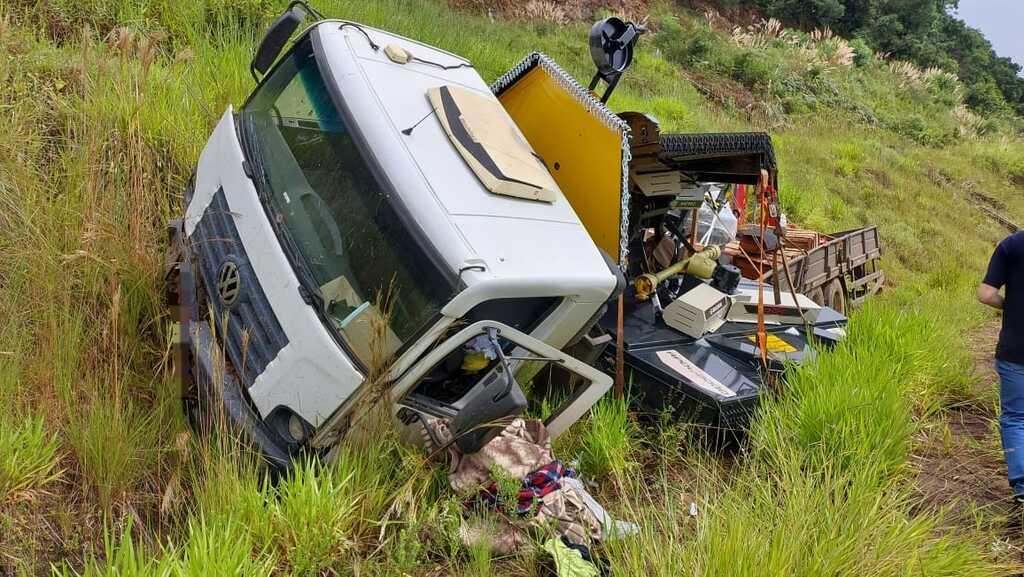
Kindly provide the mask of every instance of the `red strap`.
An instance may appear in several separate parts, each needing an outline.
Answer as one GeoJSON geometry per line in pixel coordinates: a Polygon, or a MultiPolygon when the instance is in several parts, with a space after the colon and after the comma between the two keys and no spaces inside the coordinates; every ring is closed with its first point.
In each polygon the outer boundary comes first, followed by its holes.
{"type": "MultiPolygon", "coordinates": [[[[758,294],[757,317],[757,341],[762,363],[766,370],[768,366],[767,353],[767,338],[764,317],[764,300],[763,265],[764,261],[763,256],[758,262],[758,294]]],[[[768,227],[769,211],[769,204],[767,194],[770,187],[767,170],[762,170],[757,191],[760,208],[760,234],[758,239],[760,254],[765,255],[764,239],[768,227]]]]}
{"type": "Polygon", "coordinates": [[[621,293],[617,300],[616,341],[616,345],[615,368],[616,372],[614,384],[614,392],[615,398],[623,399],[624,393],[624,338],[623,334],[624,330],[624,298],[621,293]]]}
{"type": "Polygon", "coordinates": [[[733,202],[734,211],[740,226],[745,224],[746,205],[747,197],[747,188],[745,184],[737,184],[734,191],[733,202]]]}

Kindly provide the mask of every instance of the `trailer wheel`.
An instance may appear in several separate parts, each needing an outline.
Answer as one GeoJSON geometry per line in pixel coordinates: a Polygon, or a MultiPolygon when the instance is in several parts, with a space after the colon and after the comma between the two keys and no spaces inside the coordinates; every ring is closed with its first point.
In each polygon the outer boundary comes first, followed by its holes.
{"type": "Polygon", "coordinates": [[[821,306],[828,306],[825,300],[825,294],[822,287],[816,287],[808,292],[806,296],[812,300],[815,303],[821,306]]]}
{"type": "Polygon", "coordinates": [[[828,300],[827,305],[841,314],[845,314],[846,304],[846,296],[840,279],[837,278],[832,280],[828,286],[826,295],[828,300]]]}

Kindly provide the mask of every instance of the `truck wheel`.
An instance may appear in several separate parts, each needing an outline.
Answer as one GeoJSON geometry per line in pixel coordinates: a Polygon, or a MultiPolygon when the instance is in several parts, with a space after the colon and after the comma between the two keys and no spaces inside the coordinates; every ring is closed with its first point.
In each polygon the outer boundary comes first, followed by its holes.
{"type": "Polygon", "coordinates": [[[806,296],[812,300],[815,303],[821,306],[828,306],[825,300],[825,295],[823,290],[821,287],[817,287],[808,292],[806,296]]]}
{"type": "Polygon", "coordinates": [[[827,289],[828,306],[829,306],[841,314],[845,314],[846,306],[846,296],[841,282],[838,278],[832,280],[827,289]]]}

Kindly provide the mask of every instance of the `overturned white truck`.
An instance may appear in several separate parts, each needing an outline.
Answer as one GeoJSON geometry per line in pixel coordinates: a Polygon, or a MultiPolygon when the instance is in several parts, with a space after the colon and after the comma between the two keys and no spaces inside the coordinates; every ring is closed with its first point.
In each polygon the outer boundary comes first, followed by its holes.
{"type": "MultiPolygon", "coordinates": [[[[662,320],[661,302],[684,301],[696,284],[733,302],[739,275],[712,250],[693,246],[672,226],[681,220],[675,202],[696,184],[669,156],[682,154],[668,146],[659,165],[657,123],[638,115],[617,117],[543,55],[533,54],[491,88],[465,58],[355,22],[319,18],[281,52],[310,8],[295,3],[271,26],[252,63],[258,86],[239,110],[227,109],[206,145],[185,196],[184,217],[171,223],[167,297],[179,312],[184,407],[197,421],[219,408],[258,445],[271,463],[283,466],[300,451],[324,452],[344,437],[367,395],[383,386],[397,420],[419,436],[428,420],[444,420],[463,453],[477,450],[501,428],[492,425],[524,411],[544,412],[551,435],[562,433],[610,388],[616,366],[635,373],[636,397],[656,409],[666,408],[672,390],[700,416],[709,406],[740,402],[746,412],[760,387],[757,343],[764,344],[765,324],[727,323],[723,311],[697,308],[699,314],[722,315],[720,343],[675,331],[662,320]],[[645,253],[653,237],[673,239],[667,263],[645,253]],[[678,262],[706,263],[704,274],[678,262]],[[654,150],[641,167],[630,160],[654,150]],[[645,134],[630,142],[630,124],[645,134]]],[[[601,77],[613,87],[627,65],[639,29],[614,19],[595,24],[590,46],[601,77]]],[[[772,348],[772,355],[805,354],[814,335],[834,341],[846,319],[823,308],[809,326],[768,328],[791,345],[772,348]]],[[[722,156],[751,184],[759,178],[764,151],[737,151],[722,156]]]]}

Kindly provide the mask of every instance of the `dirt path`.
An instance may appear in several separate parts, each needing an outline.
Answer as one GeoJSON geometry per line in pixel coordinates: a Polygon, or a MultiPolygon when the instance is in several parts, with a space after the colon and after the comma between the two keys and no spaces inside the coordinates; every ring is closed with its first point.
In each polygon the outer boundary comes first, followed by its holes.
{"type": "Polygon", "coordinates": [[[999,323],[997,319],[981,327],[968,338],[974,364],[974,400],[949,408],[926,426],[920,434],[913,456],[918,471],[917,486],[923,510],[943,511],[946,526],[950,530],[976,528],[989,537],[991,550],[1001,559],[1014,564],[1024,563],[1024,539],[1018,510],[1011,501],[1000,444],[997,412],[998,380],[992,366],[992,356],[998,335],[999,323]]]}

